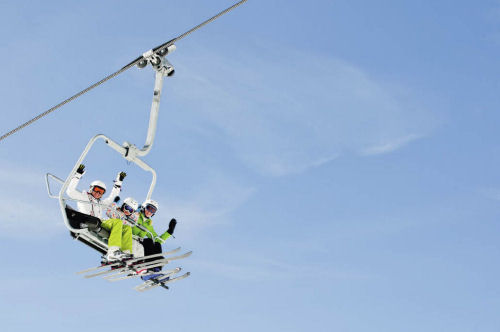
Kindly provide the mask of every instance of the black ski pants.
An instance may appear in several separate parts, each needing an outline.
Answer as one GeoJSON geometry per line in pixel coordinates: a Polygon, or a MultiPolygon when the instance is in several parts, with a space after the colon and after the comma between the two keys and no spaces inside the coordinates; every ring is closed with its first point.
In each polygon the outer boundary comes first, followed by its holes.
{"type": "MultiPolygon", "coordinates": [[[[162,247],[160,243],[156,242],[149,238],[145,238],[142,242],[144,249],[144,255],[147,256],[160,253],[162,252],[162,247]]],[[[152,258],[148,259],[145,259],[144,262],[149,262],[165,258],[161,256],[152,258]]],[[[161,270],[161,267],[158,269],[161,270]]]]}

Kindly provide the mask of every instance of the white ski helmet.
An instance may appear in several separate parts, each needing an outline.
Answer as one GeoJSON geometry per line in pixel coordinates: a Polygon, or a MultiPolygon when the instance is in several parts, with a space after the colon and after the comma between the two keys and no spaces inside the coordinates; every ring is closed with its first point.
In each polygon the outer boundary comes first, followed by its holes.
{"type": "Polygon", "coordinates": [[[156,208],[157,211],[159,208],[158,202],[157,202],[154,200],[149,199],[145,200],[142,204],[142,208],[144,209],[149,205],[150,205],[156,208]]]}
{"type": "Polygon", "coordinates": [[[94,187],[99,187],[105,190],[105,191],[107,190],[106,186],[103,181],[98,180],[94,180],[96,181],[91,182],[90,187],[90,191],[92,191],[94,187]]]}
{"type": "Polygon", "coordinates": [[[139,205],[137,201],[131,197],[128,197],[124,199],[123,204],[126,204],[131,207],[135,210],[137,210],[139,205]]]}

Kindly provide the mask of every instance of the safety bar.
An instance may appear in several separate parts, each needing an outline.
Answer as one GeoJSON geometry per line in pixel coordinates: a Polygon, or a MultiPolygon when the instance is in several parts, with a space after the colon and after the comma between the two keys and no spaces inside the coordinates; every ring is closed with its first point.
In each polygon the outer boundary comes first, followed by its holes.
{"type": "Polygon", "coordinates": [[[48,195],[51,198],[57,198],[60,196],[52,194],[49,181],[49,177],[53,179],[62,184],[64,183],[64,180],[63,180],[56,176],[50,173],[47,173],[45,178],[48,195]]]}

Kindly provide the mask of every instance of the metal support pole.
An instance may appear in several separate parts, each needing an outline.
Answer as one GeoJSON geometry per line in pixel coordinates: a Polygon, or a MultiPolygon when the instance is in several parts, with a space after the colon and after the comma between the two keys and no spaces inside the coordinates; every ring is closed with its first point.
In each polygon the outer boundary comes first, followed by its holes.
{"type": "Polygon", "coordinates": [[[142,157],[148,154],[151,149],[153,143],[155,138],[158,118],[159,112],[159,108],[163,84],[163,79],[167,76],[172,76],[175,72],[174,68],[168,61],[165,57],[162,57],[159,65],[153,67],[155,70],[155,80],[152,104],[150,113],[150,117],[146,141],[142,149],[136,152],[138,156],[142,157]]]}

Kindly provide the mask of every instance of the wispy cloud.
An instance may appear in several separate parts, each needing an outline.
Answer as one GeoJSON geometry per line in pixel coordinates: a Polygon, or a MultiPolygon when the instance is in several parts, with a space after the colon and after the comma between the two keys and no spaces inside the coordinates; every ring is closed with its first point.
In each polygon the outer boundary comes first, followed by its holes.
{"type": "Polygon", "coordinates": [[[45,190],[43,179],[44,174],[26,167],[22,166],[9,165],[4,163],[0,168],[0,181],[4,187],[10,188],[10,191],[0,191],[0,200],[2,203],[2,213],[0,217],[0,235],[18,238],[32,238],[56,234],[61,232],[65,229],[58,209],[53,207],[57,206],[56,202],[51,206],[45,190]]]}
{"type": "MultiPolygon", "coordinates": [[[[36,237],[57,234],[66,230],[58,206],[58,202],[47,197],[44,181],[44,173],[21,166],[3,164],[0,168],[0,182],[12,190],[0,192],[0,200],[4,209],[0,217],[0,234],[11,237],[22,238],[36,237]]],[[[155,198],[160,201],[161,207],[155,220],[160,221],[155,226],[158,232],[163,232],[168,226],[168,220],[173,217],[177,218],[180,222],[179,227],[185,236],[192,236],[202,229],[220,224],[230,223],[231,213],[252,196],[256,190],[251,186],[245,185],[228,175],[212,173],[210,177],[196,184],[195,189],[186,198],[157,190],[155,198]]]]}
{"type": "MultiPolygon", "coordinates": [[[[158,218],[166,220],[163,216],[174,217],[180,222],[179,226],[182,230],[184,236],[192,236],[202,229],[216,225],[229,223],[231,219],[231,213],[235,210],[251,197],[256,190],[252,187],[243,185],[236,180],[224,175],[214,175],[202,183],[198,183],[195,192],[187,198],[180,197],[177,195],[168,195],[168,199],[160,196],[160,200],[166,203],[160,210],[158,218]]],[[[168,223],[163,222],[165,226],[168,223]]]]}
{"type": "Polygon", "coordinates": [[[39,187],[43,185],[44,173],[27,168],[20,165],[10,165],[3,162],[3,164],[0,168],[0,182],[3,183],[12,185],[16,187],[19,186],[39,187]]]}
{"type": "Polygon", "coordinates": [[[204,61],[189,59],[189,68],[180,68],[185,73],[175,86],[177,96],[181,95],[192,108],[189,112],[197,112],[196,120],[192,120],[192,127],[212,127],[225,136],[224,141],[231,146],[240,160],[253,169],[263,174],[277,176],[301,172],[328,162],[347,151],[363,155],[372,155],[392,152],[428,134],[435,126],[437,121],[434,115],[414,101],[410,93],[375,79],[358,67],[335,58],[286,49],[274,50],[263,48],[258,58],[252,50],[242,50],[238,58],[225,58],[207,53],[204,61]]]}
{"type": "Polygon", "coordinates": [[[478,191],[482,194],[482,195],[490,199],[496,200],[500,201],[500,189],[498,188],[483,188],[478,191]]]}
{"type": "Polygon", "coordinates": [[[46,201],[45,203],[26,200],[13,199],[1,197],[4,208],[1,219],[0,228],[4,234],[8,234],[9,237],[28,238],[43,236],[59,233],[65,229],[61,216],[58,209],[49,208],[46,201]]]}
{"type": "Polygon", "coordinates": [[[192,260],[191,263],[204,270],[217,276],[245,281],[282,280],[288,280],[296,278],[301,275],[307,275],[311,279],[326,279],[330,280],[337,279],[366,279],[373,278],[374,275],[366,273],[335,269],[330,266],[306,264],[293,264],[274,258],[267,258],[249,259],[245,257],[244,264],[237,263],[242,260],[224,260],[224,262],[212,260],[192,260]]]}
{"type": "Polygon", "coordinates": [[[404,137],[399,138],[395,138],[394,140],[381,143],[381,144],[368,147],[360,151],[362,155],[374,155],[388,153],[392,152],[407,144],[412,141],[422,138],[422,135],[416,135],[412,134],[404,137]]]}

